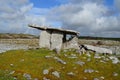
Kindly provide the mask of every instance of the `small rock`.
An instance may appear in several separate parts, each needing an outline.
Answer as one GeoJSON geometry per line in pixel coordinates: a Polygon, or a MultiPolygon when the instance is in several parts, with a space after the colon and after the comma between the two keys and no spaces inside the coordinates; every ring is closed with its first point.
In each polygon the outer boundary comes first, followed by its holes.
{"type": "Polygon", "coordinates": [[[64,54],[65,57],[67,57],[67,54],[64,54]]]}
{"type": "Polygon", "coordinates": [[[32,79],[30,74],[24,73],[23,76],[24,77],[28,80],[31,80],[32,79]]]}
{"type": "Polygon", "coordinates": [[[34,78],[34,80],[40,80],[38,78],[34,78]]]}
{"type": "Polygon", "coordinates": [[[95,71],[92,69],[86,69],[85,68],[84,73],[91,73],[95,71]]]}
{"type": "Polygon", "coordinates": [[[90,53],[85,54],[89,57],[91,57],[90,53]]]}
{"type": "Polygon", "coordinates": [[[99,52],[98,54],[95,54],[94,58],[99,59],[101,59],[101,56],[99,56],[99,52]]]}
{"type": "Polygon", "coordinates": [[[85,77],[82,79],[87,80],[87,78],[85,77]]]}
{"type": "Polygon", "coordinates": [[[19,60],[22,62],[25,60],[23,59],[19,60]]]}
{"type": "Polygon", "coordinates": [[[105,61],[101,60],[100,61],[100,62],[105,63],[107,63],[105,61]]]}
{"type": "Polygon", "coordinates": [[[60,76],[59,72],[55,71],[51,73],[58,78],[60,78],[60,76]]]}
{"type": "Polygon", "coordinates": [[[94,78],[93,80],[100,80],[98,78],[94,78]]]}
{"type": "Polygon", "coordinates": [[[90,62],[91,60],[92,59],[88,58],[87,61],[90,62]]]}
{"type": "Polygon", "coordinates": [[[86,63],[82,61],[77,61],[76,64],[78,64],[82,66],[86,63]]]}
{"type": "Polygon", "coordinates": [[[71,56],[76,57],[76,54],[71,54],[71,56]]]}
{"type": "Polygon", "coordinates": [[[49,80],[51,79],[47,79],[46,77],[43,77],[43,80],[49,80]]]}
{"type": "Polygon", "coordinates": [[[77,57],[72,56],[67,58],[74,59],[79,58],[77,57]]]}
{"type": "Polygon", "coordinates": [[[66,64],[66,62],[61,59],[57,57],[54,57],[54,59],[63,64],[66,64]]]}
{"type": "Polygon", "coordinates": [[[15,66],[13,65],[15,64],[10,64],[11,67],[15,66]]]}
{"type": "Polygon", "coordinates": [[[110,56],[109,58],[111,59],[113,64],[116,64],[120,62],[118,58],[114,56],[110,56]]]}
{"type": "Polygon", "coordinates": [[[72,72],[67,73],[68,76],[74,76],[76,75],[72,72]]]}
{"type": "Polygon", "coordinates": [[[12,71],[8,74],[14,74],[15,72],[16,71],[12,71]]]}
{"type": "Polygon", "coordinates": [[[46,58],[49,59],[47,58],[52,58],[52,56],[45,56],[45,58],[46,58]]]}
{"type": "Polygon", "coordinates": [[[12,78],[15,80],[17,80],[17,78],[15,77],[12,78]]]}
{"type": "Polygon", "coordinates": [[[45,75],[49,73],[49,70],[45,69],[44,71],[43,69],[43,74],[45,75]]]}
{"type": "Polygon", "coordinates": [[[118,73],[114,72],[113,75],[114,76],[118,76],[118,73]]]}
{"type": "Polygon", "coordinates": [[[99,77],[103,80],[105,79],[103,76],[99,77]]]}

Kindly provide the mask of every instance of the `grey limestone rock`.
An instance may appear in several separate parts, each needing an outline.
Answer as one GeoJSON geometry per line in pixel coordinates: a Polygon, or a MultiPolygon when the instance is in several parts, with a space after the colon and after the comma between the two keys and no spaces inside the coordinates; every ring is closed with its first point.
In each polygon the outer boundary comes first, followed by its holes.
{"type": "Polygon", "coordinates": [[[58,78],[60,78],[60,73],[58,71],[55,71],[51,73],[58,78]]]}
{"type": "Polygon", "coordinates": [[[50,32],[46,31],[42,31],[40,35],[39,44],[40,48],[49,48],[50,50],[50,36],[51,38],[50,32]]]}

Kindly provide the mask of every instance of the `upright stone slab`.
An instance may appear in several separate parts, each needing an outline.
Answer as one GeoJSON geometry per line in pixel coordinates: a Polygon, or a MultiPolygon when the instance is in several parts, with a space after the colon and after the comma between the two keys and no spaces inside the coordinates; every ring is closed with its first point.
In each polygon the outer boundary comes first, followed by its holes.
{"type": "Polygon", "coordinates": [[[51,36],[50,32],[46,31],[42,31],[40,35],[39,46],[41,48],[49,48],[50,50],[50,36],[51,36]]]}
{"type": "Polygon", "coordinates": [[[78,38],[76,36],[74,37],[69,41],[64,43],[63,45],[63,49],[71,49],[71,48],[75,49],[79,49],[78,38]]]}
{"type": "Polygon", "coordinates": [[[63,38],[63,34],[59,32],[55,31],[53,31],[51,37],[51,47],[52,51],[54,49],[60,50],[62,48],[63,38]]]}

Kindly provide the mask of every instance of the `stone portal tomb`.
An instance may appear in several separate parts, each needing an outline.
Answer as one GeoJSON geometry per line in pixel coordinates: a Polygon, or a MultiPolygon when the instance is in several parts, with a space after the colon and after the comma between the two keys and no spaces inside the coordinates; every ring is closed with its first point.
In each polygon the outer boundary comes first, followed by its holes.
{"type": "Polygon", "coordinates": [[[39,42],[39,47],[42,48],[48,48],[52,50],[56,49],[59,50],[64,49],[68,49],[72,48],[79,49],[78,40],[77,35],[78,37],[79,32],[71,30],[59,29],[58,28],[44,27],[36,25],[32,25],[34,24],[28,26],[34,28],[41,30],[39,42]],[[66,36],[69,35],[73,37],[69,40],[68,41],[66,36]]]}

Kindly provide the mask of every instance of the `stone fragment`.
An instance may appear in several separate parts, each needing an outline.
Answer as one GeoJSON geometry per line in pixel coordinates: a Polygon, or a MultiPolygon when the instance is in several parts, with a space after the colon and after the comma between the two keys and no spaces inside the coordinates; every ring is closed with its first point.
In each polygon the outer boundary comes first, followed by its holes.
{"type": "Polygon", "coordinates": [[[43,77],[43,80],[51,80],[45,77],[43,77]]]}
{"type": "Polygon", "coordinates": [[[92,80],[99,80],[101,79],[95,78],[92,80]]]}
{"type": "Polygon", "coordinates": [[[47,58],[52,58],[54,56],[48,56],[50,55],[44,57],[46,58],[49,59],[47,58]]]}
{"type": "Polygon", "coordinates": [[[52,73],[55,77],[60,78],[60,73],[56,71],[52,72],[52,73]]]}
{"type": "Polygon", "coordinates": [[[54,59],[63,64],[66,64],[66,62],[61,59],[57,57],[54,57],[54,59]]]}
{"type": "Polygon", "coordinates": [[[80,64],[78,65],[82,66],[86,63],[82,61],[77,61],[76,64],[80,64]]]}
{"type": "Polygon", "coordinates": [[[93,73],[95,71],[92,69],[86,69],[85,68],[84,73],[93,73]]]}
{"type": "Polygon", "coordinates": [[[111,59],[113,64],[116,64],[120,62],[118,58],[114,56],[110,56],[109,58],[111,59]]]}
{"type": "Polygon", "coordinates": [[[114,76],[118,76],[118,73],[114,72],[113,75],[114,76]]]}
{"type": "Polygon", "coordinates": [[[68,76],[74,76],[76,75],[72,72],[67,73],[68,76]]]}
{"type": "Polygon", "coordinates": [[[24,73],[23,76],[24,77],[28,80],[31,80],[32,79],[30,74],[24,73]]]}
{"type": "Polygon", "coordinates": [[[45,75],[49,73],[49,71],[50,70],[46,69],[44,70],[43,71],[44,76],[45,75]]]}
{"type": "Polygon", "coordinates": [[[14,74],[15,72],[16,71],[12,71],[8,74],[14,74]]]}

